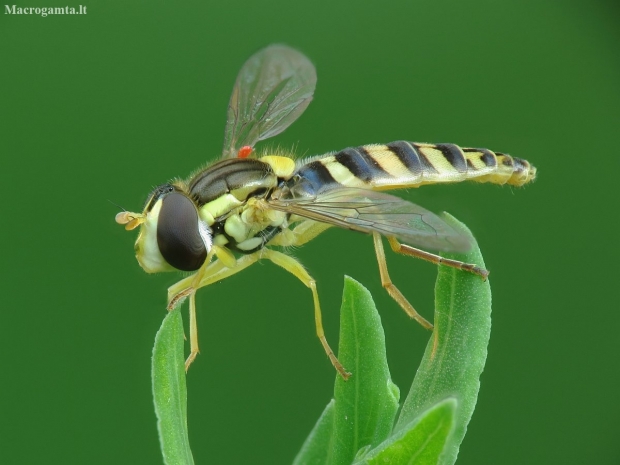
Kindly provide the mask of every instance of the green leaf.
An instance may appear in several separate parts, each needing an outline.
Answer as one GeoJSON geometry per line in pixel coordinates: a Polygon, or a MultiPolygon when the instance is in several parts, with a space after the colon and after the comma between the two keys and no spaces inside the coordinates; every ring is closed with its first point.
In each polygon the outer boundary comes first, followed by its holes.
{"type": "Polygon", "coordinates": [[[332,437],[334,418],[334,407],[335,401],[332,399],[328,404],[308,437],[304,443],[300,451],[294,460],[293,465],[322,465],[326,463],[328,453],[332,437]]]}
{"type": "Polygon", "coordinates": [[[452,430],[457,402],[455,398],[449,398],[433,407],[387,440],[382,444],[354,463],[356,465],[402,464],[433,465],[437,463],[448,437],[452,430]]]}
{"type": "Polygon", "coordinates": [[[194,463],[189,444],[187,424],[187,397],[184,364],[184,334],[181,314],[179,308],[169,313],[164,320],[156,336],[153,352],[152,365],[152,374],[153,392],[159,437],[165,464],[170,465],[185,465],[194,463]]]}
{"type": "Polygon", "coordinates": [[[334,392],[335,397],[334,418],[334,432],[329,464],[350,464],[361,447],[378,445],[390,435],[399,404],[399,389],[392,383],[387,362],[385,346],[385,338],[380,318],[369,291],[356,281],[349,277],[345,278],[340,324],[339,360],[353,375],[345,382],[340,376],[336,377],[334,392]]]}
{"type": "Polygon", "coordinates": [[[360,448],[373,447],[384,441],[390,435],[398,407],[399,393],[398,388],[392,383],[386,359],[385,342],[381,321],[370,294],[365,288],[351,278],[346,277],[341,310],[339,360],[353,375],[345,382],[340,376],[336,377],[334,393],[335,399],[328,406],[295,460],[296,464],[316,463],[327,464],[351,464],[360,448]],[[332,421],[331,428],[327,423],[332,421]]]}
{"type": "MultiPolygon", "coordinates": [[[[489,282],[475,275],[445,266],[440,266],[435,291],[435,328],[409,393],[404,403],[394,431],[401,433],[413,421],[434,405],[449,397],[457,398],[454,430],[447,443],[438,463],[444,465],[453,464],[456,460],[459,448],[475,406],[480,385],[479,381],[486,359],[491,326],[491,295],[489,282]]],[[[470,252],[462,254],[444,254],[445,257],[479,265],[484,268],[483,258],[472,236],[473,247],[470,252]]],[[[451,216],[446,215],[446,220],[454,229],[470,236],[470,231],[451,216]]]]}

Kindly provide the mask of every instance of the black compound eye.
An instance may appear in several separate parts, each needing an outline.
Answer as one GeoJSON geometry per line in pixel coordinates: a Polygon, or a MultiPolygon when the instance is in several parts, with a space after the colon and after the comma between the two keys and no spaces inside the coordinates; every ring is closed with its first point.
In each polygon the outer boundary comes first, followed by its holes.
{"type": "Polygon", "coordinates": [[[196,271],[204,262],[208,252],[200,233],[198,212],[193,202],[186,196],[178,192],[171,192],[163,197],[161,209],[159,213],[157,225],[157,240],[160,253],[171,266],[183,271],[196,271]]]}

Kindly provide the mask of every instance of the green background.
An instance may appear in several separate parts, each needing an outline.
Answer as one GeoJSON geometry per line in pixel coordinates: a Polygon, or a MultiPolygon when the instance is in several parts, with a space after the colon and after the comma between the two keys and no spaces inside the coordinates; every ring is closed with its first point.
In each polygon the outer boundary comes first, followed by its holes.
{"type": "MultiPolygon", "coordinates": [[[[119,209],[107,200],[138,211],[152,187],[176,176],[183,177],[221,152],[227,101],[238,69],[254,51],[276,41],[302,50],[316,65],[319,79],[315,99],[301,119],[272,142],[309,156],[356,145],[403,139],[486,147],[528,159],[539,168],[539,181],[522,189],[479,184],[428,186],[400,194],[433,211],[447,210],[469,226],[477,237],[491,275],[493,295],[493,330],[477,408],[460,452],[459,464],[620,463],[619,428],[618,198],[620,106],[620,9],[614,1],[489,1],[383,2],[329,1],[299,2],[266,0],[259,2],[90,2],[87,15],[39,17],[0,14],[0,125],[2,288],[0,339],[0,463],[128,464],[161,462],[151,396],[150,359],[154,336],[165,314],[166,288],[180,276],[144,274],[133,257],[134,236],[112,221],[119,209]]],[[[267,262],[197,294],[202,352],[188,375],[190,439],[197,463],[289,463],[332,394],[334,372],[314,334],[311,294],[295,278],[267,262]]],[[[371,289],[384,322],[392,377],[406,394],[429,334],[406,316],[381,288],[370,237],[334,229],[294,252],[318,281],[328,339],[336,346],[343,274],[349,274],[371,289]]],[[[389,253],[388,260],[393,280],[421,313],[432,318],[434,266],[389,253]]],[[[65,6],[56,4],[20,2],[17,6],[65,6]]]]}

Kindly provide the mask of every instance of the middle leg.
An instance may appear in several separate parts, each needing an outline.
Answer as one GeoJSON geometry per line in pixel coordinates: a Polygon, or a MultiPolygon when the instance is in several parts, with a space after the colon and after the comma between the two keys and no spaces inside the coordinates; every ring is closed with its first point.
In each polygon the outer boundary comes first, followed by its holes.
{"type": "Polygon", "coordinates": [[[315,281],[298,261],[289,256],[277,251],[265,248],[262,257],[270,260],[275,264],[283,268],[295,276],[312,291],[315,311],[315,322],[317,335],[325,351],[331,362],[343,379],[347,380],[351,375],[339,361],[325,338],[322,322],[322,318],[318,294],[315,281]]]}

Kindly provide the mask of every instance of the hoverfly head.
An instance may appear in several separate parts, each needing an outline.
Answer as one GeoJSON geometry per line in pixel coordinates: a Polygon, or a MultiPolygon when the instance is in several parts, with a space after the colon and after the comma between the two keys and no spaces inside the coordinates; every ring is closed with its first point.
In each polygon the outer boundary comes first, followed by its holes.
{"type": "Polygon", "coordinates": [[[142,268],[149,273],[178,270],[185,271],[196,271],[203,264],[212,245],[212,232],[205,222],[200,219],[196,205],[182,190],[171,184],[164,184],[156,188],[149,197],[143,213],[139,215],[124,212],[117,214],[117,223],[126,224],[126,229],[133,229],[139,225],[141,226],[140,233],[135,244],[136,257],[142,268]]]}

